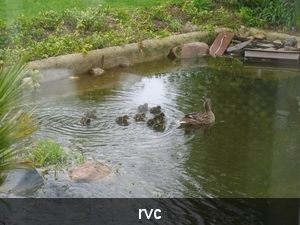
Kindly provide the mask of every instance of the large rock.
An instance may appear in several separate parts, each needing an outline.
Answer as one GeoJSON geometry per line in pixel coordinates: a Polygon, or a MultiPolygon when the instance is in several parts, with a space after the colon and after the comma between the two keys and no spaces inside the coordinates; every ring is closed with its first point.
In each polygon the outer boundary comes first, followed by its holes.
{"type": "Polygon", "coordinates": [[[193,58],[197,56],[205,56],[209,54],[209,47],[206,43],[200,42],[191,42],[193,43],[188,43],[177,46],[172,49],[171,53],[171,57],[179,58],[182,59],[193,58]]]}
{"type": "Polygon", "coordinates": [[[284,44],[283,42],[284,47],[293,47],[297,44],[297,40],[293,37],[291,38],[287,38],[284,40],[284,44]]]}
{"type": "Polygon", "coordinates": [[[75,181],[84,182],[91,182],[96,181],[105,177],[111,174],[111,169],[106,165],[100,162],[96,161],[88,161],[83,164],[79,166],[73,168],[70,172],[70,179],[75,181]]]}
{"type": "Polygon", "coordinates": [[[0,192],[5,193],[14,193],[20,195],[28,195],[33,193],[37,191],[44,183],[43,179],[40,175],[35,168],[27,168],[29,169],[24,169],[14,170],[6,173],[6,178],[4,183],[0,188],[0,192]]]}

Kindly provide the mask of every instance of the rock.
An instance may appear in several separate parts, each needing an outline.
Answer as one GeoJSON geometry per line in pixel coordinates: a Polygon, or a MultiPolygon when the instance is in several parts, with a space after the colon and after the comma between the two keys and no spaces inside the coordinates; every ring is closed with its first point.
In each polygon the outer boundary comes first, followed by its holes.
{"type": "Polygon", "coordinates": [[[194,32],[199,30],[198,27],[189,21],[183,26],[182,30],[184,33],[193,32],[194,32]]]}
{"type": "Polygon", "coordinates": [[[121,63],[120,62],[119,67],[123,68],[127,68],[133,65],[134,64],[127,63],[123,63],[125,62],[121,63]]]}
{"type": "Polygon", "coordinates": [[[257,42],[256,47],[264,49],[265,48],[275,48],[275,44],[271,43],[258,43],[257,42]]]}
{"type": "Polygon", "coordinates": [[[208,55],[209,51],[209,47],[206,43],[198,42],[191,42],[193,43],[188,43],[177,46],[172,49],[171,53],[171,57],[180,58],[182,59],[193,58],[197,56],[203,56],[208,55]]]}
{"type": "Polygon", "coordinates": [[[300,43],[298,43],[296,47],[297,50],[300,50],[300,43]]]}
{"type": "Polygon", "coordinates": [[[27,85],[31,88],[35,89],[40,87],[40,84],[36,82],[37,83],[34,83],[32,78],[30,77],[25,77],[24,79],[23,77],[22,83],[27,83],[27,85]]]}
{"type": "Polygon", "coordinates": [[[100,162],[96,161],[88,161],[83,164],[73,168],[70,172],[70,179],[75,181],[82,182],[91,182],[96,181],[105,177],[111,174],[111,169],[106,165],[100,162]]]}
{"type": "Polygon", "coordinates": [[[253,36],[255,40],[256,39],[262,40],[266,39],[266,36],[265,35],[261,33],[258,33],[253,36]]]}
{"type": "Polygon", "coordinates": [[[38,190],[44,183],[43,179],[40,175],[35,168],[29,168],[27,169],[20,169],[11,171],[6,173],[6,178],[3,185],[1,186],[0,187],[0,192],[5,193],[13,193],[21,195],[27,195],[32,194],[38,190]]]}
{"type": "Polygon", "coordinates": [[[247,29],[246,27],[242,25],[238,31],[238,35],[243,38],[245,38],[249,36],[250,34],[249,29],[248,31],[248,27],[247,29]]]}
{"type": "Polygon", "coordinates": [[[293,47],[297,44],[297,40],[293,37],[294,38],[288,38],[284,40],[283,45],[285,47],[289,46],[287,47],[293,47]]]}
{"type": "Polygon", "coordinates": [[[276,40],[274,40],[273,43],[278,45],[282,45],[282,41],[278,39],[276,40]]]}
{"type": "Polygon", "coordinates": [[[276,50],[278,51],[286,51],[285,48],[280,48],[278,49],[276,50]]]}
{"type": "Polygon", "coordinates": [[[249,45],[252,41],[253,40],[249,40],[244,42],[243,42],[234,46],[227,48],[226,52],[227,51],[229,53],[230,53],[241,50],[242,49],[249,45]]]}
{"type": "Polygon", "coordinates": [[[286,46],[284,47],[285,51],[296,51],[298,50],[294,47],[286,46]]]}
{"type": "Polygon", "coordinates": [[[102,68],[93,68],[89,70],[89,73],[95,76],[103,75],[105,72],[102,68]]]}

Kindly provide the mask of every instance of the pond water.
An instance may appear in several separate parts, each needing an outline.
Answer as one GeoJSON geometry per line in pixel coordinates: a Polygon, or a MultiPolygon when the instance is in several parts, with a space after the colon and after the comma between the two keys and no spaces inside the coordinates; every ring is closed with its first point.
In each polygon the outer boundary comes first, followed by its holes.
{"type": "Polygon", "coordinates": [[[185,62],[175,62],[167,59],[138,65],[125,69],[118,68],[109,70],[102,76],[91,76],[85,75],[42,84],[40,92],[31,97],[31,104],[37,107],[36,116],[42,123],[41,127],[31,138],[35,140],[52,139],[63,145],[68,154],[83,154],[87,160],[94,159],[106,163],[114,171],[113,175],[98,182],[88,183],[73,182],[69,180],[67,170],[52,172],[45,176],[45,186],[34,195],[40,197],[193,197],[249,198],[300,197],[300,128],[300,78],[298,69],[266,67],[259,65],[246,65],[235,59],[208,58],[192,65],[185,62]],[[196,111],[203,112],[203,100],[207,97],[212,98],[212,110],[217,118],[215,124],[208,128],[179,128],[177,121],[186,113],[196,111]],[[135,122],[132,117],[137,113],[137,107],[145,102],[152,106],[160,105],[166,116],[166,128],[162,131],[154,131],[141,122],[135,122]],[[79,121],[86,109],[96,109],[99,117],[91,122],[91,126],[82,126],[79,121]],[[121,127],[115,122],[115,118],[126,114],[131,116],[130,125],[121,127]]]}

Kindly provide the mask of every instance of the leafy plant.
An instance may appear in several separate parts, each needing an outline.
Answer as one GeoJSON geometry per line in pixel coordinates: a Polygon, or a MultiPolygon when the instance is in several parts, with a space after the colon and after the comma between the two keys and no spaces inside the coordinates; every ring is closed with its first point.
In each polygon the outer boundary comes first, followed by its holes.
{"type": "Polygon", "coordinates": [[[66,162],[68,157],[63,148],[60,144],[57,143],[52,140],[48,140],[46,141],[39,141],[35,144],[34,148],[30,151],[26,157],[27,160],[33,162],[37,163],[39,166],[60,165],[66,162]]]}
{"type": "Polygon", "coordinates": [[[255,10],[247,7],[241,7],[240,10],[240,12],[236,14],[239,18],[241,18],[244,23],[246,26],[255,27],[261,27],[265,25],[266,21],[263,19],[256,17],[256,13],[255,10]]]}
{"type": "Polygon", "coordinates": [[[286,3],[281,0],[276,0],[272,1],[268,0],[261,0],[261,2],[260,7],[258,7],[254,10],[258,13],[258,17],[264,20],[273,25],[279,25],[290,26],[292,25],[290,24],[294,22],[294,13],[293,15],[294,9],[294,4],[290,3],[286,3]]]}
{"type": "Polygon", "coordinates": [[[194,5],[198,10],[199,11],[206,11],[204,10],[208,11],[211,10],[212,6],[212,4],[211,0],[194,0],[194,5]]]}
{"type": "Polygon", "coordinates": [[[76,164],[83,164],[85,161],[85,156],[82,154],[75,154],[74,157],[75,161],[76,159],[76,164]]]}
{"type": "Polygon", "coordinates": [[[38,128],[35,124],[32,116],[33,110],[26,112],[21,109],[21,103],[27,96],[26,91],[22,92],[28,87],[28,83],[22,81],[26,74],[24,62],[27,60],[23,57],[13,65],[8,66],[5,64],[0,70],[0,141],[0,176],[5,171],[24,166],[15,159],[22,151],[22,149],[10,149],[11,145],[34,132],[38,128]]]}
{"type": "Polygon", "coordinates": [[[295,1],[295,21],[298,28],[299,31],[300,29],[300,1],[295,1]]]}

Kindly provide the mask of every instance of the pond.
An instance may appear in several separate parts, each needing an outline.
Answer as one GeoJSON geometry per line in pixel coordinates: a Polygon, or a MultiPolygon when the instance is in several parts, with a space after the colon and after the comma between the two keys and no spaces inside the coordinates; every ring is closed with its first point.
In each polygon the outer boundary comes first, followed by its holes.
{"type": "MultiPolygon", "coordinates": [[[[31,97],[31,105],[37,107],[36,116],[42,123],[41,128],[30,138],[36,140],[52,139],[63,145],[68,154],[83,154],[87,160],[94,159],[107,164],[114,171],[113,175],[98,182],[84,183],[70,181],[66,170],[51,172],[45,176],[45,186],[32,196],[39,197],[97,197],[165,197],[262,198],[300,197],[300,178],[299,174],[300,156],[300,77],[298,68],[278,68],[259,65],[246,65],[236,59],[224,58],[201,59],[192,65],[188,62],[175,62],[168,59],[141,64],[126,69],[118,68],[109,70],[102,76],[93,76],[85,75],[46,83],[41,86],[40,92],[31,97]],[[203,112],[203,100],[208,97],[212,99],[212,110],[217,118],[212,127],[195,129],[179,127],[177,121],[186,113],[196,111],[203,112]],[[166,128],[162,131],[155,131],[142,122],[135,122],[132,117],[137,113],[137,107],[144,103],[153,106],[160,105],[166,116],[166,128]],[[82,126],[79,121],[86,109],[96,109],[99,117],[92,121],[90,126],[82,126]],[[115,121],[116,117],[126,114],[131,116],[129,126],[120,126],[115,121]]],[[[149,119],[152,114],[146,114],[149,119]]]]}

